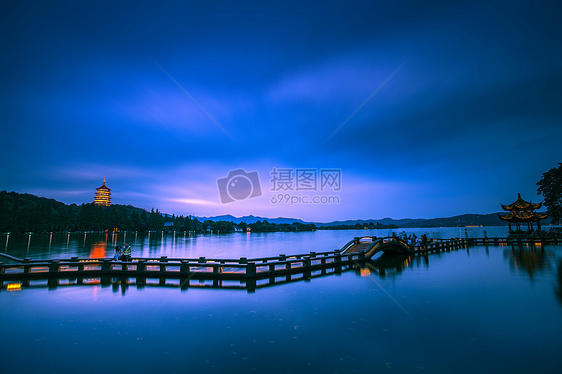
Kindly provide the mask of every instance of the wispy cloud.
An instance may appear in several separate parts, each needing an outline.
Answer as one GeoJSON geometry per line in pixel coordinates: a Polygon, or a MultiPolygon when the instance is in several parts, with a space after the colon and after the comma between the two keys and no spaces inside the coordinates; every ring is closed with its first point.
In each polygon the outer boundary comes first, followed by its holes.
{"type": "Polygon", "coordinates": [[[185,204],[190,205],[197,205],[216,206],[221,206],[221,203],[216,201],[212,201],[201,199],[180,198],[169,198],[166,200],[173,202],[185,204]]]}
{"type": "Polygon", "coordinates": [[[327,141],[335,135],[342,127],[346,125],[365,104],[377,93],[391,80],[398,71],[400,71],[404,63],[403,63],[386,78],[367,98],[347,117],[331,134],[327,137],[325,141],[327,141]]]}
{"type": "Polygon", "coordinates": [[[173,83],[193,102],[212,122],[226,135],[232,140],[235,140],[231,135],[212,115],[192,96],[173,76],[159,64],[156,61],[156,64],[173,83]]]}

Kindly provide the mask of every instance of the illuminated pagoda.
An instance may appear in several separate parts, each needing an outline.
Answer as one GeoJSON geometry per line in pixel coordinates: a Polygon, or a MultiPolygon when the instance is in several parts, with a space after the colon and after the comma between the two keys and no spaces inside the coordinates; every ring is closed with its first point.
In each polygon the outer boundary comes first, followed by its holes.
{"type": "Polygon", "coordinates": [[[506,215],[502,216],[498,214],[500,219],[508,222],[510,232],[512,232],[512,224],[515,224],[516,230],[517,232],[521,232],[521,223],[527,223],[528,230],[533,231],[533,223],[537,223],[538,230],[541,230],[540,220],[548,218],[548,213],[538,213],[534,211],[542,207],[542,203],[535,204],[522,199],[519,193],[516,201],[511,204],[507,205],[500,204],[504,211],[510,212],[506,215]]]}
{"type": "Polygon", "coordinates": [[[97,188],[96,189],[95,199],[94,200],[94,204],[101,206],[110,206],[111,204],[111,189],[106,186],[106,182],[104,177],[103,185],[97,188]]]}

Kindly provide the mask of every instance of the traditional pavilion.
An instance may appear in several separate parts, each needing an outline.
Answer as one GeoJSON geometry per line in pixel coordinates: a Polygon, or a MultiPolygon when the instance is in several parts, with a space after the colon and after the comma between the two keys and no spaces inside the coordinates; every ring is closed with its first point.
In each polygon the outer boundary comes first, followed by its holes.
{"type": "Polygon", "coordinates": [[[529,231],[533,231],[533,223],[537,223],[538,230],[541,230],[540,220],[548,218],[548,213],[538,213],[534,211],[542,207],[542,203],[535,204],[526,201],[522,199],[519,193],[516,201],[511,204],[507,205],[500,204],[504,211],[510,212],[506,215],[502,216],[498,214],[499,218],[508,222],[510,233],[512,230],[512,224],[515,224],[516,231],[521,232],[521,223],[526,223],[529,231]]]}
{"type": "Polygon", "coordinates": [[[111,204],[111,189],[106,186],[106,182],[104,177],[103,185],[97,188],[96,187],[96,192],[94,202],[94,204],[102,206],[110,206],[111,204]]]}

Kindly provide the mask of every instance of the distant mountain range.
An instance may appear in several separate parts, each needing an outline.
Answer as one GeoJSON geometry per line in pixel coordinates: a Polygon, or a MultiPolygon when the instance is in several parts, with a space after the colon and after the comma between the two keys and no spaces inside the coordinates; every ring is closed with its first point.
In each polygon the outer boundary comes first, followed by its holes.
{"type": "MultiPolygon", "coordinates": [[[[243,221],[248,224],[266,220],[270,223],[281,224],[291,224],[295,222],[303,224],[314,224],[319,227],[326,226],[334,226],[345,225],[352,226],[358,224],[362,225],[367,224],[395,225],[401,228],[450,227],[483,226],[507,226],[507,222],[503,221],[499,219],[497,213],[490,214],[466,214],[443,218],[423,219],[419,218],[415,219],[410,218],[400,219],[385,218],[381,219],[355,220],[336,221],[328,222],[309,222],[294,218],[288,218],[282,217],[272,218],[250,215],[241,217],[237,217],[230,215],[224,215],[209,217],[195,217],[201,221],[209,220],[233,222],[237,224],[243,221]]],[[[0,191],[0,198],[0,213],[9,214],[11,205],[10,201],[16,199],[23,210],[30,210],[38,204],[48,205],[55,210],[64,207],[68,207],[63,203],[55,200],[28,194],[21,194],[13,192],[0,191]]],[[[134,211],[137,215],[144,213],[149,214],[143,209],[130,206],[121,206],[127,216],[131,215],[134,211]]],[[[540,222],[544,225],[548,225],[552,222],[549,218],[540,222]]],[[[79,205],[74,204],[67,206],[71,209],[79,209],[79,205]]],[[[499,212],[503,215],[507,212],[499,212]]]]}
{"type": "Polygon", "coordinates": [[[221,216],[207,217],[196,217],[198,220],[203,221],[207,220],[216,221],[222,221],[233,222],[237,224],[241,222],[245,222],[247,224],[254,223],[258,221],[262,221],[266,220],[271,223],[282,224],[291,224],[295,222],[302,223],[312,223],[310,222],[305,222],[300,219],[279,217],[277,218],[272,218],[262,217],[250,215],[241,217],[237,217],[230,215],[219,215],[221,216]]]}
{"type": "MultiPolygon", "coordinates": [[[[487,226],[507,226],[506,222],[499,219],[496,213],[490,214],[465,214],[451,217],[427,219],[413,219],[409,218],[403,219],[398,219],[386,218],[380,219],[358,220],[335,221],[326,223],[322,222],[307,222],[300,219],[279,217],[277,218],[270,218],[250,215],[241,217],[235,217],[231,215],[226,215],[211,217],[196,217],[200,220],[222,221],[231,221],[235,223],[239,223],[243,221],[248,224],[266,220],[271,223],[282,224],[280,223],[289,224],[296,222],[305,224],[312,223],[318,226],[352,225],[359,224],[363,225],[371,223],[375,224],[379,223],[383,225],[396,225],[401,228],[448,227],[487,226]]],[[[543,220],[543,225],[548,225],[551,219],[543,220]]],[[[505,212],[499,213],[504,214],[505,212]]]]}

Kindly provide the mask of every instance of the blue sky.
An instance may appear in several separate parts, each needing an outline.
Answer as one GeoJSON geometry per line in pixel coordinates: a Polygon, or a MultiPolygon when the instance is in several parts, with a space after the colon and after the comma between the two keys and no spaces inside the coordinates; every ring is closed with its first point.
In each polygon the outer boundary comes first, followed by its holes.
{"type": "Polygon", "coordinates": [[[0,63],[1,189],[36,194],[69,203],[89,202],[105,176],[115,202],[177,214],[204,216],[226,214],[294,217],[314,221],[381,218],[432,218],[467,213],[491,213],[515,199],[519,191],[527,200],[540,201],[535,185],[542,173],[562,162],[562,27],[559,21],[561,5],[553,1],[495,1],[400,1],[292,2],[248,1],[79,2],[17,2],[3,2],[0,9],[1,57],[0,63]],[[272,169],[341,169],[341,189],[273,191],[272,169]],[[258,172],[262,195],[222,204],[217,181],[237,169],[258,172]],[[336,196],[338,203],[302,204],[302,196],[336,196]],[[280,193],[300,203],[272,203],[272,197],[280,193]]]}

